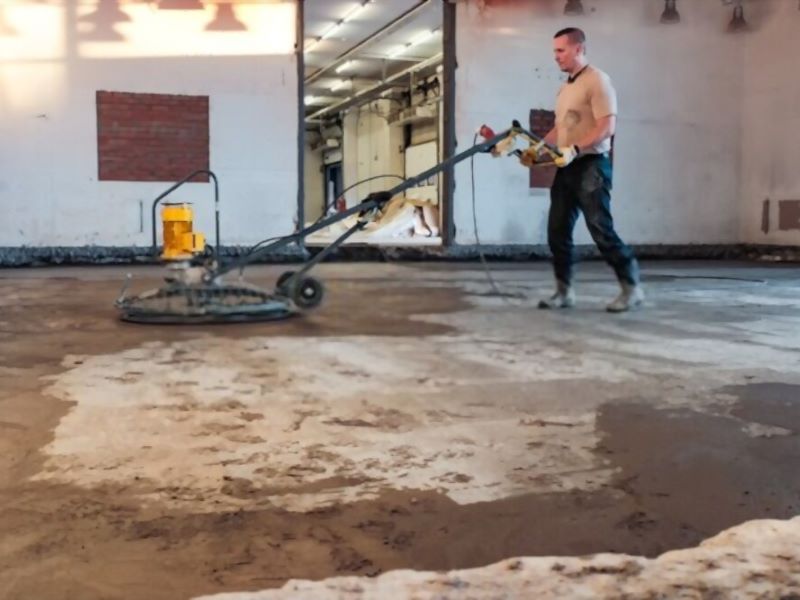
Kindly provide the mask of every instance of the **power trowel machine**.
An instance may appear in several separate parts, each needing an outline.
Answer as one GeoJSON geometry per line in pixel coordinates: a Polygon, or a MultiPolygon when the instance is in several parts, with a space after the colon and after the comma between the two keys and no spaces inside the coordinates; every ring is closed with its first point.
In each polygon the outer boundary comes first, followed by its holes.
{"type": "Polygon", "coordinates": [[[318,307],[324,297],[324,287],[319,280],[309,275],[310,270],[332,253],[350,237],[368,225],[392,198],[452,166],[479,153],[490,153],[494,156],[509,155],[521,156],[521,151],[515,147],[516,139],[521,137],[537,152],[545,153],[554,159],[561,155],[558,150],[514,121],[511,129],[495,134],[488,126],[482,126],[477,136],[483,140],[466,150],[409,179],[388,190],[370,194],[359,204],[321,220],[293,234],[260,243],[243,256],[223,261],[220,250],[219,205],[219,188],[216,174],[206,170],[194,172],[158,196],[152,203],[152,252],[158,256],[157,233],[157,210],[160,204],[163,236],[160,258],[166,265],[165,286],[128,297],[129,276],[116,303],[122,320],[139,323],[215,323],[265,321],[285,318],[318,307]],[[278,249],[293,243],[302,243],[304,237],[357,214],[356,223],[295,271],[286,271],[277,280],[271,291],[245,283],[240,279],[235,283],[226,281],[226,276],[278,249]],[[165,198],[186,183],[203,174],[208,175],[214,187],[215,227],[215,247],[208,246],[203,235],[193,230],[193,207],[186,203],[161,203],[165,198]]]}

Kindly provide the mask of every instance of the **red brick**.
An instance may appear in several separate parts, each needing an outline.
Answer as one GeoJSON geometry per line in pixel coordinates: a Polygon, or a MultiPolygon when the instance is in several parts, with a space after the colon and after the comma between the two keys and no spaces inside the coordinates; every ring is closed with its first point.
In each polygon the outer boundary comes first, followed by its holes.
{"type": "MultiPolygon", "coordinates": [[[[209,168],[209,100],[207,96],[194,96],[98,91],[96,95],[98,126],[98,180],[135,181],[178,181],[194,171],[209,168]]],[[[208,177],[202,176],[193,181],[207,181],[208,177]]]]}
{"type": "MultiPolygon", "coordinates": [[[[530,113],[530,128],[531,132],[541,137],[545,136],[555,124],[555,114],[553,111],[538,109],[532,109],[530,113]]],[[[556,171],[556,167],[536,167],[530,169],[530,188],[549,188],[552,184],[553,179],[556,171]]]]}

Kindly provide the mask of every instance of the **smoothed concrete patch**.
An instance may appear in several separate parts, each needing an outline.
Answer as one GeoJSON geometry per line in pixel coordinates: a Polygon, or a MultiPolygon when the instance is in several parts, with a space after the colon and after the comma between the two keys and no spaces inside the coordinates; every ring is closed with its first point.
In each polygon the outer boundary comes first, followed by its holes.
{"type": "Polygon", "coordinates": [[[413,571],[394,571],[375,578],[359,577],[340,577],[319,582],[291,580],[280,589],[251,593],[231,593],[205,597],[197,600],[381,600],[389,598],[412,598],[416,600],[460,600],[492,598],[582,599],[655,598],[798,598],[800,590],[800,517],[788,521],[768,520],[753,521],[733,528],[705,541],[697,548],[669,552],[653,559],[625,555],[603,554],[587,557],[563,557],[515,558],[482,568],[441,573],[413,571]]]}

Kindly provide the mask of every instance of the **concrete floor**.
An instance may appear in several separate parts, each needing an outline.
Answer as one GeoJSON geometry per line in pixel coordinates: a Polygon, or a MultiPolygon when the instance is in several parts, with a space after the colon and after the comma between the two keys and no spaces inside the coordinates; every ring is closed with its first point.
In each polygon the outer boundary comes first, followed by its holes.
{"type": "MultiPolygon", "coordinates": [[[[165,599],[280,587],[290,578],[319,579],[339,575],[374,576],[393,569],[444,570],[478,567],[511,557],[614,552],[653,557],[672,549],[691,547],[729,527],[754,519],[788,519],[800,513],[800,283],[797,267],[756,264],[646,263],[647,308],[631,314],[611,316],[602,309],[617,291],[609,270],[599,262],[580,265],[578,308],[572,311],[538,312],[534,302],[551,287],[547,264],[491,264],[494,277],[505,296],[494,295],[479,264],[326,264],[317,271],[327,285],[326,303],[314,313],[278,323],[199,327],[139,326],[117,322],[113,305],[126,269],[113,267],[0,270],[0,598],[165,599]]],[[[139,290],[157,284],[160,270],[137,267],[133,275],[139,290]]],[[[250,281],[269,286],[283,267],[249,269],[250,281]]]]}

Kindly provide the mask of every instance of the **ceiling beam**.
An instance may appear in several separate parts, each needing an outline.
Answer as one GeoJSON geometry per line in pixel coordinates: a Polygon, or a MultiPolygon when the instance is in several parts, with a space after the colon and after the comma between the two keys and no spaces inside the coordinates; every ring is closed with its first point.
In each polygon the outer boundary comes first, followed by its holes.
{"type": "Polygon", "coordinates": [[[440,53],[428,59],[411,66],[395,74],[390,76],[368,88],[359,92],[352,96],[344,99],[340,102],[321,109],[307,116],[304,121],[308,122],[317,121],[324,116],[330,113],[343,111],[366,102],[376,95],[396,85],[396,81],[408,75],[412,74],[430,67],[434,67],[442,63],[443,59],[443,53],[440,53]]]}

